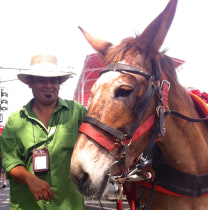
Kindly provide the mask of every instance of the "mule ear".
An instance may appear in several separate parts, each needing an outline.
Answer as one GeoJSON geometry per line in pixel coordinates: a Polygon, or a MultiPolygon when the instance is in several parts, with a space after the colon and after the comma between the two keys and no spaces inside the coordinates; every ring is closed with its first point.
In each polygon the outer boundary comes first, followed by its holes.
{"type": "Polygon", "coordinates": [[[178,0],[170,0],[167,6],[161,14],[151,23],[137,39],[137,42],[140,49],[145,53],[149,55],[155,55],[159,50],[166,36],[171,24],[174,17],[178,0]]]}
{"type": "Polygon", "coordinates": [[[107,51],[110,46],[112,46],[112,43],[108,42],[92,36],[85,31],[85,30],[80,27],[78,27],[82,32],[89,43],[93,48],[103,56],[105,56],[107,51]]]}

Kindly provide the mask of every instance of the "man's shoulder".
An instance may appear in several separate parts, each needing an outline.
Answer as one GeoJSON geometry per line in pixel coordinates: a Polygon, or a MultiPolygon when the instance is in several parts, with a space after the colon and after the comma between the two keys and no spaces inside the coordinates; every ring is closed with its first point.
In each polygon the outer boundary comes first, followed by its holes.
{"type": "Polygon", "coordinates": [[[12,112],[9,117],[12,118],[17,118],[21,116],[21,114],[24,110],[23,106],[22,108],[20,108],[12,112]]]}
{"type": "Polygon", "coordinates": [[[79,116],[79,118],[83,120],[84,117],[86,116],[87,110],[84,106],[77,102],[73,100],[66,100],[68,99],[61,101],[64,102],[65,106],[67,107],[68,113],[74,116],[79,116]]]}
{"type": "Polygon", "coordinates": [[[68,107],[69,109],[73,107],[74,108],[81,108],[85,109],[85,107],[76,101],[67,99],[61,99],[60,97],[60,101],[61,105],[64,105],[68,107]]]}

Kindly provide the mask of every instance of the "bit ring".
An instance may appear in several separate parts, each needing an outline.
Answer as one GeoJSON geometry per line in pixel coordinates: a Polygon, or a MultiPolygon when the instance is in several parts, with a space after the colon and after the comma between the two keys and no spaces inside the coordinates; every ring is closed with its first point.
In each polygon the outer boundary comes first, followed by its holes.
{"type": "Polygon", "coordinates": [[[49,192],[53,191],[53,188],[49,188],[48,191],[49,192]]]}

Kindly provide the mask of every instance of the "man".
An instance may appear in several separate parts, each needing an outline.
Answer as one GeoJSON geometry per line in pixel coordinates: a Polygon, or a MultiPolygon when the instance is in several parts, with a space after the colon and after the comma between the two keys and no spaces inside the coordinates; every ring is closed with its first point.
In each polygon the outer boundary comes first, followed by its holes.
{"type": "Polygon", "coordinates": [[[86,109],[81,105],[74,101],[64,100],[58,97],[60,84],[64,82],[71,77],[71,73],[62,72],[57,65],[57,60],[55,56],[49,55],[45,56],[39,55],[31,58],[31,66],[28,72],[18,74],[18,79],[28,85],[32,90],[34,98],[26,105],[21,109],[11,114],[5,126],[1,139],[1,146],[3,161],[3,166],[7,175],[10,180],[10,210],[16,209],[27,210],[49,209],[58,210],[80,210],[84,208],[84,201],[69,177],[70,161],[73,149],[78,133],[78,129],[86,114],[86,109]]]}
{"type": "MultiPolygon", "coordinates": [[[[0,149],[0,180],[2,181],[3,179],[3,184],[2,188],[6,188],[7,187],[7,183],[6,176],[3,170],[2,165],[1,151],[1,147],[0,149]]],[[[4,127],[5,126],[1,126],[0,124],[0,138],[4,127]]]]}

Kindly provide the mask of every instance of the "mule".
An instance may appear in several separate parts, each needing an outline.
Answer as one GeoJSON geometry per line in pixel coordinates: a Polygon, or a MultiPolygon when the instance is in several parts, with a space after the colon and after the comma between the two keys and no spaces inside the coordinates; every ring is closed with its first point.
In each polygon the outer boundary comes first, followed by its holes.
{"type": "MultiPolygon", "coordinates": [[[[208,126],[206,121],[196,120],[205,117],[201,109],[197,108],[192,96],[188,92],[178,81],[173,62],[160,48],[165,38],[174,17],[177,5],[177,0],[170,0],[163,12],[139,35],[123,39],[120,44],[115,46],[110,42],[95,38],[84,30],[80,28],[88,42],[99,54],[103,60],[106,67],[92,88],[86,117],[80,128],[79,134],[76,142],[71,161],[70,175],[80,192],[85,196],[100,198],[105,191],[109,179],[116,182],[120,188],[123,188],[132,209],[139,209],[143,206],[150,209],[159,210],[204,210],[208,208],[208,144],[208,126]]],[[[208,115],[205,104],[204,109],[208,115]]]]}

